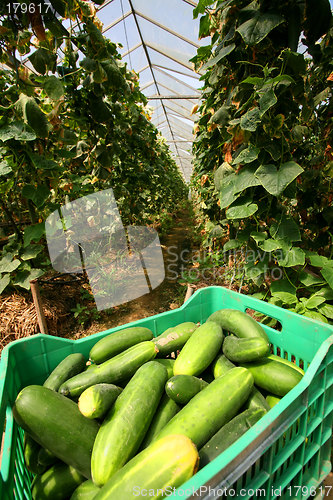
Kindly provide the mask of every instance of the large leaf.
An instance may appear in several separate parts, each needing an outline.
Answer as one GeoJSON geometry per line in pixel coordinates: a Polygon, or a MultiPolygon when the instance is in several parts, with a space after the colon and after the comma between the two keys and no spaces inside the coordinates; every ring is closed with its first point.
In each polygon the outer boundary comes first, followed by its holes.
{"type": "Polygon", "coordinates": [[[24,230],[24,247],[27,247],[31,242],[32,241],[38,242],[45,233],[45,224],[44,222],[33,225],[29,226],[27,226],[24,230]]]}
{"type": "Polygon", "coordinates": [[[240,123],[240,127],[244,130],[246,130],[252,132],[256,131],[257,128],[259,123],[261,122],[260,117],[260,112],[258,107],[256,107],[246,112],[241,118],[240,123]]]}
{"type": "Polygon", "coordinates": [[[296,247],[293,247],[286,252],[282,251],[282,253],[281,257],[278,257],[278,262],[280,266],[287,267],[292,267],[298,265],[304,265],[305,261],[305,255],[304,251],[300,248],[296,247]]]}
{"type": "Polygon", "coordinates": [[[285,163],[280,166],[279,170],[272,164],[260,166],[255,173],[255,175],[258,179],[262,185],[268,192],[274,196],[279,196],[290,183],[299,175],[303,172],[303,168],[299,166],[296,162],[291,161],[285,163]]]}
{"type": "Polygon", "coordinates": [[[228,176],[226,180],[224,181],[220,190],[219,196],[220,202],[220,207],[221,209],[225,208],[231,204],[232,202],[236,200],[239,195],[238,196],[234,194],[235,188],[235,174],[231,174],[233,175],[228,176]]]}
{"type": "Polygon", "coordinates": [[[318,311],[322,314],[328,318],[333,319],[333,306],[329,304],[323,304],[318,307],[318,311]]]}
{"type": "Polygon", "coordinates": [[[247,147],[247,148],[242,150],[233,161],[232,163],[235,164],[245,163],[249,163],[257,159],[259,154],[259,149],[251,144],[247,147]]]}
{"type": "Polygon", "coordinates": [[[30,289],[30,281],[34,280],[43,275],[44,273],[45,272],[40,269],[31,269],[31,271],[25,270],[18,273],[13,283],[13,284],[21,287],[28,290],[30,289]]]}
{"type": "Polygon", "coordinates": [[[241,198],[233,205],[226,211],[226,217],[229,219],[241,219],[249,217],[255,213],[258,209],[258,205],[254,203],[253,204],[251,199],[245,198],[241,198]]]}
{"type": "Polygon", "coordinates": [[[260,183],[258,179],[254,176],[254,173],[256,169],[256,167],[249,166],[245,166],[238,174],[235,174],[234,181],[234,194],[236,194],[241,192],[249,187],[260,185],[260,183]]]}
{"type": "Polygon", "coordinates": [[[64,94],[64,88],[62,82],[57,78],[53,75],[51,75],[45,80],[44,85],[44,89],[48,96],[53,100],[59,100],[64,94]]]}
{"type": "Polygon", "coordinates": [[[259,101],[260,117],[262,117],[270,108],[276,104],[277,100],[277,98],[275,94],[273,89],[268,89],[266,92],[262,93],[260,98],[259,101]]]}
{"type": "Polygon", "coordinates": [[[6,161],[1,161],[0,164],[0,177],[3,176],[5,176],[11,172],[12,172],[12,168],[8,165],[6,161]]]}
{"type": "Polygon", "coordinates": [[[331,288],[333,289],[333,267],[329,266],[326,266],[321,269],[321,273],[331,288]]]}
{"type": "Polygon", "coordinates": [[[281,292],[287,292],[291,294],[296,295],[296,288],[289,280],[285,279],[280,279],[282,280],[277,280],[272,282],[270,286],[270,290],[272,295],[274,296],[281,292]]]}
{"type": "Polygon", "coordinates": [[[248,20],[236,29],[240,34],[247,45],[256,45],[266,37],[273,29],[279,25],[284,22],[284,18],[280,15],[267,13],[263,14],[258,13],[252,18],[248,20]]]}
{"type": "Polygon", "coordinates": [[[2,294],[6,287],[9,285],[10,281],[10,276],[9,274],[5,274],[0,280],[0,294],[2,294]]]}
{"type": "Polygon", "coordinates": [[[312,295],[310,298],[303,300],[303,303],[307,309],[313,309],[317,307],[325,302],[325,298],[317,295],[312,295]]]}
{"type": "Polygon", "coordinates": [[[227,125],[230,115],[230,106],[228,106],[224,104],[216,111],[209,121],[209,123],[214,123],[223,126],[227,125]]]}
{"type": "Polygon", "coordinates": [[[25,198],[30,199],[32,200],[35,205],[39,208],[42,207],[46,200],[49,196],[50,195],[50,191],[45,185],[41,185],[36,188],[30,184],[26,184],[23,188],[22,190],[22,194],[25,198]]]}
{"type": "Polygon", "coordinates": [[[19,259],[14,259],[14,258],[13,254],[9,253],[7,253],[1,258],[0,263],[0,273],[10,273],[17,269],[20,266],[21,262],[19,259]]]}
{"type": "Polygon", "coordinates": [[[13,139],[20,141],[30,141],[36,139],[36,134],[34,130],[28,125],[23,122],[15,121],[1,128],[0,129],[0,140],[4,142],[8,140],[13,139]]]}
{"type": "Polygon", "coordinates": [[[301,241],[301,239],[299,227],[295,221],[290,217],[283,216],[278,222],[273,222],[270,228],[270,233],[272,237],[276,239],[281,240],[288,242],[301,241]]]}
{"type": "Polygon", "coordinates": [[[216,56],[206,62],[200,69],[204,71],[216,64],[233,51],[236,47],[234,43],[231,44],[226,46],[222,48],[216,56]]]}
{"type": "Polygon", "coordinates": [[[278,240],[272,239],[268,239],[264,241],[260,246],[261,249],[267,252],[272,252],[278,249],[281,249],[282,247],[282,243],[278,240]]]}
{"type": "Polygon", "coordinates": [[[223,184],[222,184],[224,179],[228,177],[230,175],[234,173],[234,169],[227,163],[225,162],[220,166],[218,168],[214,174],[214,184],[216,189],[219,190],[221,189],[223,184]]]}
{"type": "Polygon", "coordinates": [[[40,245],[28,245],[21,254],[20,256],[22,260],[26,261],[35,258],[43,249],[44,248],[40,245]]]}
{"type": "Polygon", "coordinates": [[[42,170],[51,170],[58,169],[59,167],[58,163],[48,158],[45,158],[37,154],[31,154],[30,157],[35,167],[42,170]]]}
{"type": "Polygon", "coordinates": [[[52,52],[43,48],[39,48],[33,53],[29,57],[29,59],[32,64],[37,72],[41,74],[45,74],[48,70],[53,71],[55,70],[57,55],[52,52]]]}

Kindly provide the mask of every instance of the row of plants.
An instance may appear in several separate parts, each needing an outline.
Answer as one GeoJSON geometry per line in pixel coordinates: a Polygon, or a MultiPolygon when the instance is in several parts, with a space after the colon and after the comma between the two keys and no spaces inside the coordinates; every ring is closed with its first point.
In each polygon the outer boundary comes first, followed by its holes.
{"type": "Polygon", "coordinates": [[[202,76],[202,103],[198,110],[200,118],[195,125],[196,137],[193,146],[195,161],[192,183],[193,198],[204,237],[204,245],[221,256],[224,263],[232,263],[237,284],[247,283],[256,296],[310,317],[329,323],[333,318],[332,197],[333,156],[332,152],[333,132],[332,84],[333,80],[333,34],[331,8],[328,0],[314,1],[227,0],[215,2],[200,0],[194,11],[194,17],[200,16],[200,38],[211,37],[208,45],[200,47],[192,61],[202,76]]]}
{"type": "Polygon", "coordinates": [[[30,280],[40,277],[50,267],[45,238],[45,219],[53,212],[66,203],[92,193],[112,188],[124,225],[159,225],[167,213],[172,213],[177,202],[187,199],[187,188],[164,140],[151,122],[151,114],[145,97],[139,90],[138,75],[129,70],[121,58],[118,45],[103,36],[94,4],[81,0],[33,1],[27,11],[25,2],[0,6],[0,61],[3,65],[0,74],[0,240],[2,244],[0,258],[0,294],[8,287],[29,288],[30,280]]]}

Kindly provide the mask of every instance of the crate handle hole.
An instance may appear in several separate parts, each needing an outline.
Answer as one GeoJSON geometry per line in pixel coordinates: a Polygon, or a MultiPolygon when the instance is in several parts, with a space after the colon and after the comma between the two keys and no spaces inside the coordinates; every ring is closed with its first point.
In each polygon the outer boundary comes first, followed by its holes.
{"type": "Polygon", "coordinates": [[[280,321],[275,318],[272,317],[261,312],[251,308],[246,308],[245,312],[258,322],[268,326],[273,329],[277,331],[282,331],[282,325],[280,321]]]}

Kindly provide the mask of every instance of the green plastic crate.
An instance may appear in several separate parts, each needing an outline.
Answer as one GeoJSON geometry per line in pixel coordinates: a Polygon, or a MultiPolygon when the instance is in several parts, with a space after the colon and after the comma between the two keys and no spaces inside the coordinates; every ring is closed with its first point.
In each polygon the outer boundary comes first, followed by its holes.
{"type": "Polygon", "coordinates": [[[156,336],[167,328],[185,321],[204,322],[212,312],[222,308],[232,308],[244,311],[248,308],[277,319],[281,325],[281,331],[264,326],[275,352],[303,366],[306,372],[301,382],[240,439],[173,493],[173,497],[190,498],[241,498],[245,499],[260,497],[270,500],[276,498],[313,498],[315,489],[331,471],[330,459],[333,409],[333,327],[299,315],[245,295],[234,292],[222,287],[208,287],[198,291],[180,308],[111,329],[76,341],[43,335],[37,335],[11,343],[3,350],[0,366],[0,395],[1,399],[0,422],[3,430],[0,478],[0,500],[31,499],[30,490],[31,474],[25,470],[23,456],[23,433],[14,422],[11,408],[19,391],[26,385],[42,383],[57,364],[67,355],[73,352],[81,352],[86,356],[97,340],[106,335],[129,326],[144,326],[150,328],[156,336]]]}

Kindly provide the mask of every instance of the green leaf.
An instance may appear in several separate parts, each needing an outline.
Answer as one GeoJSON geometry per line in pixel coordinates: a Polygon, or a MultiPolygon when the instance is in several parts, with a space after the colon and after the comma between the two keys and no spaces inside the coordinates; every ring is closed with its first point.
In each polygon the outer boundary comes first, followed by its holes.
{"type": "Polygon", "coordinates": [[[235,49],[236,45],[233,43],[231,44],[226,46],[222,48],[216,56],[206,62],[200,69],[200,70],[204,71],[216,64],[229,54],[235,49]]]}
{"type": "Polygon", "coordinates": [[[223,247],[223,251],[225,252],[233,249],[238,248],[242,246],[242,242],[238,240],[232,239],[225,243],[225,244],[223,247]]]}
{"type": "Polygon", "coordinates": [[[247,163],[249,163],[257,159],[260,151],[259,149],[251,144],[250,143],[248,147],[247,148],[242,150],[233,161],[232,164],[247,163]]]}
{"type": "Polygon", "coordinates": [[[240,26],[235,30],[238,31],[247,45],[256,45],[266,37],[273,29],[279,25],[284,22],[284,18],[280,15],[274,14],[264,13],[266,14],[257,14],[252,18],[248,20],[240,26]]]}
{"type": "Polygon", "coordinates": [[[223,126],[227,125],[230,115],[230,106],[224,105],[216,111],[209,121],[209,123],[214,123],[223,126]]]}
{"type": "Polygon", "coordinates": [[[311,309],[313,309],[317,307],[324,302],[325,302],[325,298],[321,297],[317,295],[313,295],[308,299],[307,299],[303,302],[306,308],[311,309]]]}
{"type": "Polygon", "coordinates": [[[44,248],[40,245],[28,245],[24,250],[22,254],[21,252],[20,258],[25,261],[35,258],[43,249],[44,248]]]}
{"type": "Polygon", "coordinates": [[[303,272],[299,273],[299,279],[305,286],[309,286],[322,284],[325,282],[322,278],[313,276],[307,272],[305,271],[301,271],[303,272]]]}
{"type": "Polygon", "coordinates": [[[325,298],[325,300],[333,300],[333,289],[332,289],[327,286],[326,286],[322,288],[315,293],[316,295],[321,296],[325,298]]]}
{"type": "Polygon", "coordinates": [[[252,231],[250,235],[256,242],[258,245],[261,241],[262,243],[267,237],[267,233],[265,232],[258,232],[252,231]]]}
{"type": "Polygon", "coordinates": [[[333,289],[333,267],[329,266],[326,266],[321,269],[321,273],[331,288],[333,289]]]}
{"type": "Polygon", "coordinates": [[[5,274],[0,280],[0,294],[2,294],[6,287],[9,285],[10,281],[10,276],[9,274],[5,274]]]}
{"type": "Polygon", "coordinates": [[[310,311],[308,310],[304,312],[304,316],[308,317],[315,320],[325,322],[323,323],[328,323],[328,322],[327,318],[318,312],[314,311],[310,311]]]}
{"type": "Polygon", "coordinates": [[[224,184],[223,179],[227,178],[229,175],[234,174],[234,170],[228,163],[224,162],[221,166],[218,167],[214,174],[214,184],[217,190],[220,190],[224,184]]]}
{"type": "Polygon", "coordinates": [[[234,182],[234,194],[240,193],[249,187],[260,185],[259,180],[253,175],[257,167],[246,165],[239,173],[235,173],[234,182]]]}
{"type": "Polygon", "coordinates": [[[230,205],[233,201],[235,201],[239,195],[238,196],[234,194],[235,188],[235,174],[231,174],[226,178],[221,187],[219,195],[220,203],[220,207],[221,209],[225,208],[230,205]]]}
{"type": "Polygon", "coordinates": [[[23,122],[15,121],[1,128],[0,129],[0,140],[4,142],[8,140],[13,139],[20,141],[30,141],[36,139],[36,134],[34,130],[28,125],[23,122]]]}
{"type": "Polygon", "coordinates": [[[62,82],[57,78],[53,75],[47,78],[44,83],[44,89],[48,96],[49,97],[53,100],[59,100],[64,94],[64,88],[62,82]]]}
{"type": "Polygon", "coordinates": [[[280,241],[273,239],[266,239],[260,246],[261,249],[267,252],[272,252],[278,249],[282,249],[282,245],[280,241]]]}
{"type": "Polygon", "coordinates": [[[27,226],[24,230],[24,247],[27,247],[31,242],[32,241],[38,242],[45,233],[45,224],[44,222],[33,225],[29,226],[27,226]]]}
{"type": "Polygon", "coordinates": [[[270,290],[272,295],[274,296],[278,293],[283,292],[287,292],[290,294],[296,295],[296,287],[290,283],[290,281],[284,278],[284,279],[273,281],[270,286],[270,290]]]}
{"type": "Polygon", "coordinates": [[[14,285],[19,286],[24,289],[29,290],[30,288],[30,281],[34,280],[38,278],[44,274],[44,273],[45,272],[40,269],[31,269],[31,271],[25,270],[18,273],[17,274],[15,279],[13,282],[14,285]]]}
{"type": "Polygon", "coordinates": [[[305,255],[304,251],[300,248],[296,247],[292,247],[291,249],[286,252],[282,250],[282,254],[281,257],[278,257],[278,264],[284,267],[292,267],[298,265],[303,265],[305,262],[305,255]]]}
{"type": "Polygon", "coordinates": [[[8,165],[6,161],[1,161],[0,164],[0,177],[3,176],[5,176],[11,172],[12,172],[12,168],[8,165]]]}
{"type": "Polygon", "coordinates": [[[55,70],[57,55],[52,52],[43,48],[39,48],[32,54],[28,58],[34,67],[37,72],[44,75],[47,70],[53,71],[55,70]]]}
{"type": "Polygon", "coordinates": [[[281,240],[285,240],[288,242],[301,241],[300,233],[299,228],[294,219],[289,217],[283,216],[279,222],[273,222],[270,229],[270,233],[273,238],[281,240]]]}
{"type": "Polygon", "coordinates": [[[32,200],[35,205],[39,208],[42,207],[46,200],[50,195],[50,191],[45,185],[41,185],[36,188],[30,184],[26,184],[23,188],[22,190],[22,194],[25,198],[30,199],[32,200]]]}
{"type": "Polygon", "coordinates": [[[226,217],[229,219],[240,219],[249,217],[253,215],[258,209],[258,205],[254,203],[252,203],[252,200],[248,200],[248,198],[244,199],[240,199],[226,211],[226,217]]]}
{"type": "Polygon", "coordinates": [[[88,57],[86,57],[79,63],[82,68],[91,73],[97,70],[97,61],[88,57]]]}
{"type": "Polygon", "coordinates": [[[293,294],[288,292],[279,291],[281,292],[276,292],[274,295],[274,297],[279,299],[284,303],[289,305],[296,304],[298,301],[297,297],[293,294]]]}
{"type": "Polygon", "coordinates": [[[323,256],[320,255],[314,252],[308,251],[307,250],[306,254],[310,259],[311,266],[312,265],[316,267],[322,267],[326,266],[331,267],[333,266],[333,261],[330,261],[327,257],[323,256]]]}
{"type": "Polygon", "coordinates": [[[21,262],[19,259],[14,259],[14,258],[13,254],[9,253],[8,253],[4,255],[0,261],[0,273],[10,273],[14,271],[20,266],[21,262]]]}
{"type": "Polygon", "coordinates": [[[261,122],[260,117],[260,112],[258,107],[256,107],[248,111],[241,117],[240,126],[243,130],[251,131],[252,132],[256,131],[258,124],[261,122]]]}
{"type": "Polygon", "coordinates": [[[291,161],[285,163],[280,166],[279,170],[272,164],[260,166],[255,173],[255,175],[258,179],[262,185],[268,192],[274,196],[279,196],[290,183],[299,175],[303,172],[303,168],[299,166],[296,162],[291,161]]]}
{"type": "Polygon", "coordinates": [[[318,307],[318,311],[325,316],[330,319],[333,319],[333,306],[329,304],[323,304],[318,307]]]}
{"type": "Polygon", "coordinates": [[[243,84],[245,83],[253,85],[257,87],[261,87],[264,81],[264,79],[259,77],[248,77],[242,81],[241,84],[243,84]]]}
{"type": "Polygon", "coordinates": [[[262,117],[266,112],[266,111],[276,104],[277,100],[276,96],[273,90],[274,89],[270,89],[265,92],[261,94],[259,101],[260,117],[262,117]]]}
{"type": "Polygon", "coordinates": [[[31,154],[30,157],[34,165],[37,169],[46,170],[50,170],[59,169],[59,164],[53,160],[46,158],[42,157],[39,155],[35,154],[31,154]]]}

